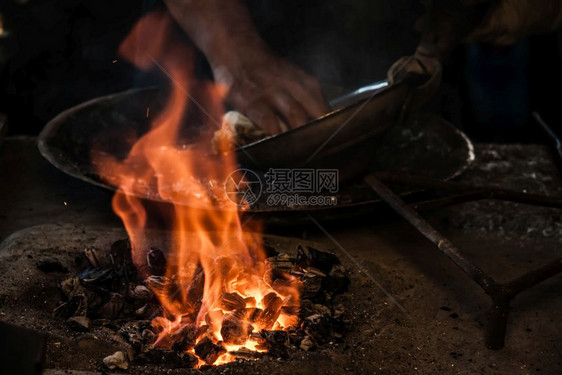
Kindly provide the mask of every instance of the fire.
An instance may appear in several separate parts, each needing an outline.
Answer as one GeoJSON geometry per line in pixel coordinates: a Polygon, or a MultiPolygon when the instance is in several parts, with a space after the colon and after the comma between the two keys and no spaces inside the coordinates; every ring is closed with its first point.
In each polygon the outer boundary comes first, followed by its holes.
{"type": "MultiPolygon", "coordinates": [[[[224,89],[210,83],[196,82],[190,78],[192,56],[188,48],[172,43],[167,36],[171,21],[164,15],[150,14],[139,22],[120,48],[121,54],[141,68],[148,69],[156,62],[175,82],[165,108],[156,115],[150,113],[151,129],[136,141],[125,160],[119,160],[101,153],[94,153],[93,158],[102,177],[118,176],[119,191],[113,198],[113,208],[122,220],[131,240],[134,261],[161,304],[164,314],[152,320],[153,327],[160,332],[155,345],[189,352],[199,357],[199,364],[217,365],[229,362],[235,358],[231,353],[239,350],[268,351],[259,335],[260,330],[284,330],[298,323],[297,313],[299,304],[298,281],[288,275],[283,279],[272,282],[266,264],[260,235],[243,230],[238,207],[233,204],[227,208],[217,203],[217,198],[224,194],[223,183],[237,168],[234,152],[211,156],[211,140],[217,128],[214,119],[222,118],[224,89]],[[151,213],[140,198],[148,187],[158,192],[158,198],[173,207],[167,220],[171,222],[171,244],[164,275],[150,275],[147,266],[147,223],[151,213]],[[200,118],[201,124],[185,124],[185,118],[200,118]],[[148,41],[143,53],[134,47],[144,40],[148,41]],[[199,99],[196,107],[191,101],[191,92],[196,92],[199,99]],[[192,128],[186,138],[186,126],[192,128]]],[[[233,146],[226,143],[220,150],[232,150],[233,146]]],[[[230,142],[224,136],[220,142],[230,142]]]]}

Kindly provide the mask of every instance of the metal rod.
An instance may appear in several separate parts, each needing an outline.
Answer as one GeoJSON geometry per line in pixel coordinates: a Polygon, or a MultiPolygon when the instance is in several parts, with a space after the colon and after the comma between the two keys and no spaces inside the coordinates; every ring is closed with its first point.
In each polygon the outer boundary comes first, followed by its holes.
{"type": "Polygon", "coordinates": [[[554,208],[562,208],[562,199],[542,195],[530,194],[506,189],[491,187],[478,187],[459,183],[442,181],[424,177],[392,172],[376,172],[376,177],[385,182],[389,183],[413,186],[420,188],[439,190],[439,191],[463,194],[463,193],[480,194],[482,199],[497,199],[514,202],[554,208]]]}
{"type": "Polygon", "coordinates": [[[398,196],[372,175],[365,176],[365,182],[388,204],[401,216],[405,219],[433,243],[470,277],[488,293],[491,289],[497,285],[495,281],[488,275],[461,255],[457,248],[446,238],[436,230],[413,209],[409,206],[398,196]]]}
{"type": "Polygon", "coordinates": [[[507,284],[511,292],[514,296],[523,291],[562,272],[562,257],[552,262],[527,273],[513,280],[507,284]]]}

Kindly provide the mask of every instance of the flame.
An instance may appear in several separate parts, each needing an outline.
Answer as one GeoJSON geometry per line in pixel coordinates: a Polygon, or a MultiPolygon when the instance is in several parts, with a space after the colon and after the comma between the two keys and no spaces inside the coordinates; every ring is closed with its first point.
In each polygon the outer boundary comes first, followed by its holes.
{"type": "MultiPolygon", "coordinates": [[[[167,36],[171,25],[169,17],[155,12],[140,20],[120,48],[121,55],[143,69],[149,69],[157,62],[175,82],[165,108],[156,115],[150,114],[150,130],[135,142],[126,159],[120,160],[102,153],[92,153],[93,161],[102,177],[118,184],[119,188],[113,199],[113,209],[122,220],[130,238],[133,250],[132,258],[144,277],[148,277],[146,254],[147,223],[151,215],[140,198],[148,187],[158,192],[158,199],[171,205],[172,209],[168,219],[172,225],[170,250],[165,276],[146,283],[153,289],[165,313],[152,321],[153,327],[160,331],[155,346],[171,347],[180,340],[194,338],[181,349],[197,355],[197,344],[207,339],[222,349],[218,356],[199,358],[199,366],[206,364],[220,365],[236,359],[231,353],[242,348],[254,351],[267,351],[267,346],[254,334],[262,330],[283,330],[298,323],[297,315],[299,302],[298,281],[288,275],[282,282],[273,283],[268,275],[260,234],[243,231],[238,206],[217,207],[217,196],[225,193],[221,190],[227,177],[237,169],[234,152],[210,156],[212,136],[217,127],[214,119],[220,119],[225,111],[221,105],[225,90],[217,85],[194,81],[189,73],[193,70],[191,50],[172,41],[167,36]],[[189,142],[185,145],[185,128],[184,119],[201,110],[200,105],[206,112],[197,116],[204,121],[189,137],[189,142]],[[194,107],[186,93],[187,88],[202,98],[194,107]],[[139,41],[148,41],[139,50],[139,41]]],[[[221,150],[233,150],[227,137],[221,137],[221,150]]]]}

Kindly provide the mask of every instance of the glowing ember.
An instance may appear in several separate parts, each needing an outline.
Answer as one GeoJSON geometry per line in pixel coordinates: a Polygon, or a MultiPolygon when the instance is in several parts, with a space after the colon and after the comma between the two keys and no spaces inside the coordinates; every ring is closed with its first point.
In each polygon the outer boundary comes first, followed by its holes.
{"type": "MultiPolygon", "coordinates": [[[[132,258],[163,307],[164,315],[154,319],[152,325],[160,331],[156,346],[189,352],[198,356],[200,365],[207,364],[219,365],[233,360],[232,351],[267,351],[266,347],[256,334],[261,330],[283,330],[296,324],[299,305],[298,281],[288,275],[273,282],[266,266],[260,236],[243,231],[237,207],[233,205],[229,210],[217,209],[216,197],[225,194],[221,189],[224,180],[238,167],[233,153],[210,156],[212,137],[217,128],[213,119],[222,119],[223,109],[221,104],[224,90],[217,86],[189,81],[191,54],[184,48],[173,45],[166,37],[171,20],[158,14],[151,14],[140,21],[121,47],[121,55],[146,70],[156,61],[175,81],[168,103],[159,114],[150,114],[151,130],[137,140],[125,160],[118,160],[101,153],[93,153],[101,177],[120,176],[118,183],[120,190],[114,197],[113,208],[123,221],[131,240],[133,251],[132,258]],[[147,185],[155,188],[161,200],[170,203],[173,207],[166,219],[172,224],[170,253],[166,254],[165,271],[160,275],[150,274],[151,254],[147,262],[147,222],[151,214],[139,198],[147,185]],[[192,106],[185,88],[195,91],[201,99],[196,106],[192,106]],[[198,117],[203,124],[185,124],[184,118],[198,117]],[[185,126],[198,130],[191,132],[186,147],[185,126]],[[148,41],[144,51],[139,53],[138,41],[148,41]],[[201,110],[199,104],[206,112],[197,116],[188,116],[201,110]]],[[[222,150],[233,149],[232,145],[224,144],[222,150]]]]}

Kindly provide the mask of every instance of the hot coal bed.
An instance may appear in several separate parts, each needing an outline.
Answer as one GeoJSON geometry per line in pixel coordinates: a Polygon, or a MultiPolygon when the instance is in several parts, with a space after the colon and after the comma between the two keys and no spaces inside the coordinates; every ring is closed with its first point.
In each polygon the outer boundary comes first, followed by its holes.
{"type": "MultiPolygon", "coordinates": [[[[131,260],[131,245],[127,238],[115,242],[107,248],[88,248],[74,259],[76,266],[60,284],[61,300],[53,312],[53,318],[66,323],[70,329],[78,333],[102,329],[120,336],[129,344],[129,351],[118,351],[103,358],[90,358],[102,369],[134,371],[135,366],[158,366],[162,368],[193,368],[206,369],[225,363],[225,355],[232,361],[252,361],[267,357],[282,360],[290,360],[291,356],[299,351],[313,351],[329,343],[345,339],[344,305],[338,302],[338,296],[345,292],[349,285],[348,273],[334,254],[296,243],[293,249],[279,249],[264,243],[266,278],[275,292],[268,293],[259,304],[236,293],[222,293],[220,300],[221,322],[220,339],[214,336],[210,327],[212,323],[208,313],[198,323],[198,316],[202,303],[205,274],[200,266],[188,290],[186,299],[193,307],[193,314],[174,318],[162,306],[156,295],[164,292],[179,302],[182,289],[177,284],[179,278],[166,272],[168,265],[167,252],[155,247],[146,250],[146,270],[139,271],[131,260]],[[301,303],[294,306],[282,306],[283,294],[288,280],[297,280],[301,303]],[[281,312],[297,315],[298,323],[283,330],[275,328],[274,323],[281,312]],[[180,319],[183,323],[182,328],[168,335],[162,335],[162,316],[170,321],[180,319]],[[243,344],[249,339],[258,344],[251,349],[243,346],[228,352],[227,345],[243,344]],[[268,329],[254,330],[254,324],[268,329]],[[145,279],[140,274],[148,274],[145,279]]],[[[68,271],[59,263],[46,261],[36,265],[44,272],[68,271]]]]}

